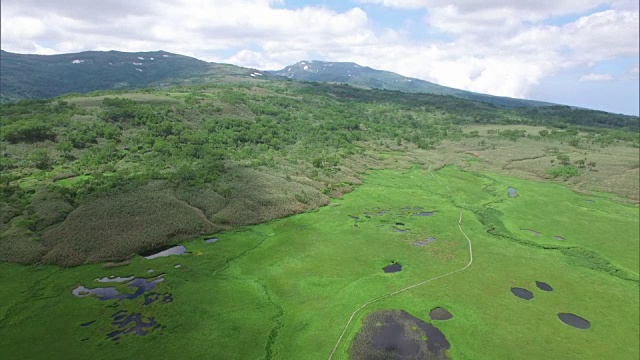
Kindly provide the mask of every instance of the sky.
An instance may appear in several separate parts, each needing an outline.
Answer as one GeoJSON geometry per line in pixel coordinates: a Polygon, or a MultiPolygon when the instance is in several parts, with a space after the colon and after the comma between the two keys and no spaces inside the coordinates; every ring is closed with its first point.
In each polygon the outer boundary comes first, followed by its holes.
{"type": "Polygon", "coordinates": [[[163,50],[195,57],[207,61],[228,63],[265,70],[276,70],[303,60],[348,61],[457,88],[488,94],[546,101],[618,113],[638,115],[640,106],[639,81],[639,8],[637,0],[364,0],[289,1],[283,0],[106,0],[97,1],[74,0],[3,0],[0,4],[1,48],[6,51],[21,53],[51,54],[98,50],[143,51],[163,50]]]}

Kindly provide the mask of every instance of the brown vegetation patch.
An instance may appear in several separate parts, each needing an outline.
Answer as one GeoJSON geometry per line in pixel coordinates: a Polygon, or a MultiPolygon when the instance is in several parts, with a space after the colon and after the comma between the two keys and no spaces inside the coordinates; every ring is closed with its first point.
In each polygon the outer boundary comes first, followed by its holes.
{"type": "Polygon", "coordinates": [[[144,250],[168,244],[175,236],[198,234],[204,232],[211,233],[219,230],[200,218],[196,212],[182,201],[175,198],[170,191],[145,191],[145,188],[132,191],[94,199],[87,201],[69,214],[65,221],[59,225],[48,229],[42,234],[42,243],[51,250],[43,257],[43,262],[69,266],[78,265],[88,261],[93,262],[122,259],[144,250]]]}
{"type": "Polygon", "coordinates": [[[47,253],[47,248],[41,243],[37,237],[30,232],[30,231],[18,228],[13,228],[4,232],[2,238],[0,238],[0,261],[13,262],[25,264],[30,264],[39,261],[43,255],[47,253]]]}
{"type": "Polygon", "coordinates": [[[236,168],[227,173],[223,178],[220,186],[224,188],[225,198],[225,206],[211,218],[214,223],[235,226],[240,226],[260,223],[276,218],[280,218],[314,209],[329,203],[330,198],[313,187],[292,181],[287,181],[280,177],[248,168],[236,168]]]}

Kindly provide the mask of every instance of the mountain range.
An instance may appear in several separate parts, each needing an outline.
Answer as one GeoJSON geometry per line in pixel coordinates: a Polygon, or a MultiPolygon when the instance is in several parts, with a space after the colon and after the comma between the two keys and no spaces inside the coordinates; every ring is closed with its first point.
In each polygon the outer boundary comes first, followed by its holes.
{"type": "Polygon", "coordinates": [[[229,78],[247,78],[258,72],[254,70],[226,64],[210,63],[190,57],[162,51],[147,52],[91,51],[70,54],[48,55],[17,54],[0,50],[0,101],[5,102],[26,99],[50,98],[69,93],[86,93],[97,90],[124,89],[133,89],[153,86],[182,85],[220,81],[229,78]]]}
{"type": "Polygon", "coordinates": [[[207,62],[186,56],[162,51],[145,52],[93,51],[54,55],[19,54],[0,51],[0,101],[5,102],[35,98],[50,98],[69,93],[86,93],[97,90],[129,89],[226,81],[250,81],[255,79],[292,80],[349,84],[355,86],[406,92],[448,95],[510,108],[519,107],[536,107],[554,105],[545,102],[488,95],[443,86],[423,80],[407,77],[391,72],[374,69],[349,62],[301,61],[277,71],[263,71],[225,64],[207,62]]]}
{"type": "Polygon", "coordinates": [[[287,77],[295,80],[342,83],[371,88],[393,90],[416,93],[427,93],[443,95],[449,95],[470,100],[479,101],[505,107],[528,107],[549,106],[554,104],[538,101],[495,96],[457,89],[440,85],[419,79],[407,77],[388,71],[378,70],[351,62],[329,62],[314,60],[310,61],[301,61],[277,71],[272,71],[273,74],[287,77]]]}

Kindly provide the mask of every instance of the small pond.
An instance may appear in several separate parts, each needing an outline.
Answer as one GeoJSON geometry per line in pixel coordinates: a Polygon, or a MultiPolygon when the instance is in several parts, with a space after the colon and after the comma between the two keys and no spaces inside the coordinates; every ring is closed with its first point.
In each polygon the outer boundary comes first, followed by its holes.
{"type": "Polygon", "coordinates": [[[383,310],[371,313],[364,319],[362,329],[353,341],[350,350],[350,358],[355,360],[374,359],[436,359],[445,358],[445,351],[451,347],[445,335],[438,328],[419,319],[404,311],[398,310],[383,310]]]}
{"type": "Polygon", "coordinates": [[[148,305],[158,301],[163,304],[170,303],[174,301],[173,297],[171,293],[162,293],[164,294],[156,293],[152,293],[154,292],[147,294],[144,296],[144,305],[148,305]]]}
{"type": "Polygon", "coordinates": [[[125,311],[121,310],[111,316],[113,320],[112,325],[119,329],[107,334],[107,337],[116,342],[122,339],[120,335],[134,332],[140,336],[145,336],[149,334],[152,329],[158,328],[161,326],[155,322],[154,317],[150,317],[145,321],[140,313],[133,313],[129,314],[125,311]]]}
{"type": "Polygon", "coordinates": [[[531,300],[534,296],[532,292],[526,289],[517,287],[511,287],[511,292],[516,296],[522,299],[527,300],[531,300]]]}
{"type": "Polygon", "coordinates": [[[159,251],[153,252],[149,255],[144,255],[145,259],[149,260],[154,259],[160,257],[165,257],[173,255],[181,255],[185,253],[187,249],[183,246],[182,245],[178,245],[178,246],[169,247],[159,251]]]}
{"type": "Polygon", "coordinates": [[[435,215],[435,211],[431,211],[433,212],[422,212],[414,213],[413,216],[426,216],[428,217],[433,216],[435,215]]]}
{"type": "Polygon", "coordinates": [[[402,265],[398,263],[393,263],[383,268],[383,270],[385,273],[389,273],[400,272],[402,269],[402,265]]]}
{"type": "Polygon", "coordinates": [[[541,236],[541,233],[537,231],[530,229],[521,229],[522,231],[526,231],[537,237],[541,236]]]}
{"type": "Polygon", "coordinates": [[[559,313],[558,318],[564,323],[573,327],[580,329],[589,329],[590,327],[590,322],[587,320],[574,314],[570,313],[559,313]]]}
{"type": "Polygon", "coordinates": [[[100,300],[110,300],[115,299],[121,294],[115,287],[101,288],[88,289],[83,286],[79,286],[72,290],[72,294],[77,297],[85,297],[93,295],[97,297],[100,300]]]}
{"type": "Polygon", "coordinates": [[[157,283],[164,281],[164,278],[157,278],[152,280],[143,278],[135,278],[127,283],[129,288],[136,289],[135,293],[122,293],[114,287],[87,288],[81,285],[72,290],[72,294],[77,297],[95,296],[98,300],[124,300],[126,299],[131,300],[141,296],[147,292],[152,291],[157,283]]]}
{"type": "Polygon", "coordinates": [[[449,311],[444,308],[440,307],[437,307],[430,311],[429,316],[431,320],[448,320],[452,318],[453,316],[449,311]]]}
{"type": "Polygon", "coordinates": [[[427,246],[429,243],[437,241],[435,237],[429,237],[426,239],[421,241],[417,241],[412,244],[415,246],[427,246]]]}
{"type": "Polygon", "coordinates": [[[539,281],[535,281],[536,285],[540,290],[547,291],[552,291],[553,289],[550,285],[544,282],[539,281]]]}
{"type": "Polygon", "coordinates": [[[517,196],[516,189],[512,187],[508,187],[509,197],[511,198],[515,198],[517,196]]]}
{"type": "Polygon", "coordinates": [[[96,278],[95,281],[102,283],[116,282],[120,283],[121,282],[129,281],[135,278],[133,277],[135,276],[123,277],[116,277],[112,276],[110,277],[96,278]]]}

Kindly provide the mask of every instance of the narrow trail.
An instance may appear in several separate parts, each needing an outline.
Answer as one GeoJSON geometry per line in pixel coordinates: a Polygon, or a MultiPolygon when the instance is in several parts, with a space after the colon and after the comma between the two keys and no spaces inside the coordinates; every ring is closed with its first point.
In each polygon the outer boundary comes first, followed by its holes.
{"type": "MultiPolygon", "coordinates": [[[[465,266],[457,270],[425,280],[421,282],[411,285],[396,291],[378,297],[368,301],[361,306],[352,313],[334,347],[330,354],[328,359],[332,360],[333,356],[338,348],[349,326],[358,312],[371,304],[393,296],[397,295],[406,291],[425,284],[466,270],[473,262],[473,252],[472,243],[470,239],[462,229],[462,217],[463,213],[461,209],[459,220],[457,225],[460,231],[467,240],[469,245],[469,254],[470,260],[465,266]]],[[[428,171],[440,184],[445,186],[452,195],[454,194],[447,185],[443,184],[431,171],[431,164],[428,169],[428,171]]]]}

